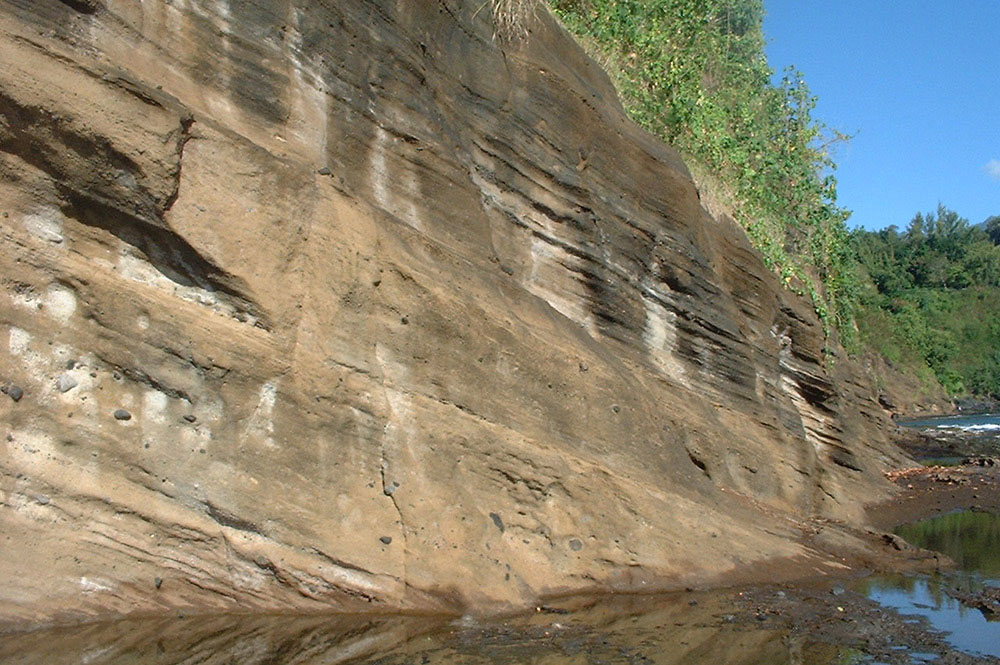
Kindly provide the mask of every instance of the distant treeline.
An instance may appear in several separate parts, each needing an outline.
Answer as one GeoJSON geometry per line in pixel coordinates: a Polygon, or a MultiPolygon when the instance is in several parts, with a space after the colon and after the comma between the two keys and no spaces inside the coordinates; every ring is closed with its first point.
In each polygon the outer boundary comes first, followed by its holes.
{"type": "Polygon", "coordinates": [[[857,230],[851,236],[862,270],[863,285],[857,320],[863,344],[882,355],[898,369],[918,375],[928,367],[948,392],[1000,396],[1000,216],[995,216],[977,226],[941,205],[936,213],[916,214],[904,232],[894,225],[877,232],[857,230]]]}

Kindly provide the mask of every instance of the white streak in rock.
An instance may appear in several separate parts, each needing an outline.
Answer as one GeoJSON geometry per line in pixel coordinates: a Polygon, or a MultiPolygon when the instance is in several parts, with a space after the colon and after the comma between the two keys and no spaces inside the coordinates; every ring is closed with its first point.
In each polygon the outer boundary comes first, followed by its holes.
{"type": "Polygon", "coordinates": [[[166,421],[166,411],[169,401],[168,396],[157,390],[147,390],[143,396],[143,423],[163,423],[166,421]]]}
{"type": "Polygon", "coordinates": [[[416,175],[413,171],[407,171],[403,178],[406,192],[405,210],[404,219],[411,226],[417,229],[423,230],[423,225],[418,206],[418,202],[422,200],[422,194],[419,181],[416,175]]]}
{"type": "Polygon", "coordinates": [[[12,326],[9,331],[9,350],[11,355],[16,356],[23,356],[28,352],[30,344],[32,340],[31,335],[26,331],[20,328],[12,326]]]}
{"type": "Polygon", "coordinates": [[[414,171],[390,172],[387,155],[396,143],[390,133],[381,127],[376,127],[374,139],[369,160],[369,176],[373,196],[379,207],[413,228],[423,232],[423,223],[419,212],[418,203],[421,198],[421,188],[414,171]]]}
{"type": "Polygon", "coordinates": [[[38,310],[42,304],[41,298],[33,291],[26,291],[21,293],[15,292],[10,294],[11,301],[14,306],[23,309],[31,311],[38,310]]]}
{"type": "Polygon", "coordinates": [[[290,65],[292,82],[289,126],[296,137],[306,148],[315,151],[317,159],[325,161],[327,150],[327,98],[322,77],[317,74],[316,67],[302,60],[302,33],[301,29],[303,14],[301,8],[293,8],[293,22],[295,27],[286,41],[287,46],[286,53],[290,65]]]}
{"type": "Polygon", "coordinates": [[[388,209],[390,204],[387,181],[388,177],[386,161],[386,152],[389,135],[382,127],[376,127],[375,139],[370,156],[370,176],[373,195],[376,201],[381,207],[388,209]]]}
{"type": "Polygon", "coordinates": [[[532,235],[530,246],[531,266],[525,286],[529,292],[545,301],[554,309],[567,318],[581,326],[594,338],[599,337],[596,323],[585,298],[576,291],[582,286],[569,266],[579,266],[581,259],[570,254],[561,248],[532,235]]]}
{"type": "Polygon", "coordinates": [[[85,593],[102,592],[107,592],[112,590],[112,588],[106,580],[101,580],[99,581],[85,576],[80,578],[79,582],[81,590],[85,593]]]}
{"type": "MultiPolygon", "coordinates": [[[[547,241],[535,234],[531,234],[527,249],[531,261],[530,268],[523,277],[522,284],[528,291],[545,302],[558,312],[584,328],[591,337],[598,339],[599,331],[586,294],[581,292],[585,287],[581,281],[579,269],[584,267],[584,260],[562,249],[558,243],[562,233],[560,224],[536,211],[527,211],[523,198],[514,192],[502,189],[473,169],[471,173],[472,180],[480,190],[484,208],[491,208],[518,219],[521,225],[552,238],[552,242],[547,241]]],[[[487,159],[485,166],[492,169],[492,160],[487,159]]]]}
{"type": "MultiPolygon", "coordinates": [[[[170,294],[178,298],[207,308],[219,315],[233,318],[253,326],[258,320],[234,305],[224,297],[220,298],[219,294],[215,291],[197,286],[190,286],[177,283],[158,270],[154,265],[138,254],[134,249],[123,243],[117,266],[118,273],[124,278],[170,294]]],[[[139,328],[143,329],[140,318],[139,328]]]]}
{"type": "Polygon", "coordinates": [[[249,420],[241,438],[244,442],[252,438],[258,440],[270,449],[276,447],[273,437],[274,432],[273,415],[277,394],[277,382],[266,382],[260,387],[258,405],[249,420]]]}
{"type": "Polygon", "coordinates": [[[660,370],[672,378],[678,380],[687,385],[685,367],[677,355],[677,349],[678,345],[676,325],[677,317],[676,313],[668,309],[661,304],[647,297],[643,299],[645,307],[646,320],[643,332],[643,340],[650,355],[660,370]]]}
{"type": "Polygon", "coordinates": [[[405,444],[411,439],[411,433],[408,428],[408,424],[414,421],[412,410],[412,398],[404,392],[409,380],[409,369],[403,364],[396,361],[384,346],[376,344],[376,358],[384,378],[385,394],[391,414],[387,420],[385,427],[386,436],[393,441],[405,444]]]}
{"type": "Polygon", "coordinates": [[[64,242],[63,229],[63,215],[57,208],[43,208],[24,217],[23,222],[28,233],[44,241],[55,244],[60,244],[64,242]]]}
{"type": "Polygon", "coordinates": [[[798,383],[788,375],[782,375],[780,381],[781,390],[789,397],[799,414],[806,439],[813,447],[816,452],[820,452],[825,445],[816,432],[831,431],[833,424],[831,419],[821,413],[804,398],[800,391],[798,383]]]}
{"type": "Polygon", "coordinates": [[[54,284],[48,290],[43,301],[43,311],[51,318],[64,325],[68,324],[76,310],[77,306],[77,299],[73,290],[58,284],[54,284]]]}

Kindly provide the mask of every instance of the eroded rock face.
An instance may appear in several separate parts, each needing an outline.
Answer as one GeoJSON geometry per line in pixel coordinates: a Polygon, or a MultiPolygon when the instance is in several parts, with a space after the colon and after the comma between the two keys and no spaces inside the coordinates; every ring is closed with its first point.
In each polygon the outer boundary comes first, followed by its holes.
{"type": "Polygon", "coordinates": [[[732,220],[708,216],[678,155],[627,121],[604,74],[548,16],[539,17],[526,44],[497,44],[481,2],[388,0],[93,0],[9,0],[0,7],[0,175],[1,241],[0,377],[21,399],[0,395],[3,453],[0,459],[0,619],[10,622],[177,610],[495,609],[574,589],[652,589],[709,581],[748,564],[782,557],[820,567],[831,563],[798,542],[798,521],[815,515],[857,520],[861,503],[889,491],[878,470],[896,454],[881,433],[882,414],[869,387],[844,359],[824,370],[822,331],[806,303],[782,290],[732,220]]]}

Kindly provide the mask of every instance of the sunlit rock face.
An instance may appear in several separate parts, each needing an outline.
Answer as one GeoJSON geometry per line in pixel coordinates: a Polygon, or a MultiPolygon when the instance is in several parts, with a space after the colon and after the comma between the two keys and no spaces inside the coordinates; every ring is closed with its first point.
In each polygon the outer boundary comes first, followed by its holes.
{"type": "Polygon", "coordinates": [[[0,396],[0,619],[17,622],[184,610],[488,610],[524,605],[548,594],[595,589],[643,590],[708,582],[776,557],[819,569],[830,561],[799,542],[801,522],[815,515],[857,521],[862,503],[888,492],[878,470],[898,454],[884,441],[881,410],[848,359],[824,362],[824,335],[807,302],[782,290],[735,223],[707,214],[677,153],[628,122],[606,76],[547,14],[538,16],[525,43],[500,43],[478,1],[346,0],[8,0],[0,6],[0,278],[0,375],[6,394],[0,396]]]}

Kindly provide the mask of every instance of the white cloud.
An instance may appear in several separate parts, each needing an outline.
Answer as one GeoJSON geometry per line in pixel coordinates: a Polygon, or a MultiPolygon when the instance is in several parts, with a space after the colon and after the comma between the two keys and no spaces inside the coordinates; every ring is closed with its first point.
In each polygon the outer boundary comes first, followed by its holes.
{"type": "Polygon", "coordinates": [[[984,167],[984,169],[989,176],[996,180],[1000,180],[1000,160],[996,159],[991,159],[984,167]]]}

